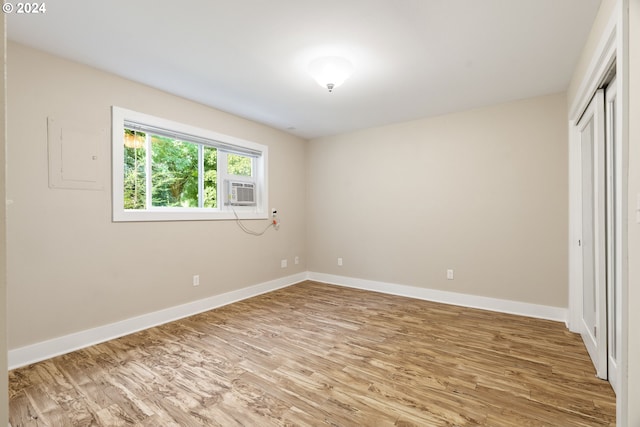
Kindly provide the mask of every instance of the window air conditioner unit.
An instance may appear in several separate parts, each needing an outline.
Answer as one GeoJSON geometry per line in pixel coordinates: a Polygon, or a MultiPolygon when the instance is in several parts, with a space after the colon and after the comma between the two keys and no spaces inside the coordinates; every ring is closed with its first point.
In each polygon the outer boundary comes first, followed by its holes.
{"type": "Polygon", "coordinates": [[[256,206],[256,197],[255,184],[253,183],[233,181],[227,181],[228,205],[237,206],[256,206]]]}

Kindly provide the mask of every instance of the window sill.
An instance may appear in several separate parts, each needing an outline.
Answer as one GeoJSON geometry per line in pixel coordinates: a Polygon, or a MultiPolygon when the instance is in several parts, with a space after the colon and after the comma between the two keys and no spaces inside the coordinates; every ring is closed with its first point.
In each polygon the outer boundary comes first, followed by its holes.
{"type": "Polygon", "coordinates": [[[269,219],[268,212],[257,212],[254,210],[247,210],[237,207],[235,209],[237,216],[231,211],[216,211],[212,212],[208,210],[195,208],[191,209],[178,209],[169,211],[163,210],[148,210],[144,211],[132,210],[125,210],[113,213],[113,222],[142,222],[165,221],[200,221],[223,220],[234,220],[238,219],[245,220],[260,220],[269,219]]]}

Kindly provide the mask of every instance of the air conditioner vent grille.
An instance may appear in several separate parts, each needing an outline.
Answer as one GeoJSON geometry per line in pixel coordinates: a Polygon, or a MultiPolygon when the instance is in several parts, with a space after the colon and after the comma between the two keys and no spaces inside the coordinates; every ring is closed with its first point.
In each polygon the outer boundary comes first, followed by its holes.
{"type": "Polygon", "coordinates": [[[247,206],[256,206],[255,193],[255,183],[239,182],[229,181],[228,188],[228,204],[232,205],[247,206]]]}

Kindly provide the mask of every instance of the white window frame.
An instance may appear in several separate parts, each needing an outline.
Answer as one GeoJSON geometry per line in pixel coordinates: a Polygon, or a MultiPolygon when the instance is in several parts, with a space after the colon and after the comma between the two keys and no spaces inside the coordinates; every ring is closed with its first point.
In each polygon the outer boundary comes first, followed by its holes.
{"type": "Polygon", "coordinates": [[[268,147],[264,145],[200,128],[126,109],[112,105],[112,217],[114,222],[145,221],[179,221],[202,220],[235,220],[236,216],[241,219],[268,219],[268,147]],[[125,122],[132,122],[193,136],[198,139],[211,141],[211,146],[218,147],[218,208],[208,208],[153,207],[145,209],[124,209],[124,134],[125,122]],[[256,188],[256,206],[230,206],[224,202],[226,180],[255,182],[256,188]],[[228,175],[226,153],[234,153],[234,147],[240,155],[247,150],[257,154],[253,160],[253,177],[228,175]]]}

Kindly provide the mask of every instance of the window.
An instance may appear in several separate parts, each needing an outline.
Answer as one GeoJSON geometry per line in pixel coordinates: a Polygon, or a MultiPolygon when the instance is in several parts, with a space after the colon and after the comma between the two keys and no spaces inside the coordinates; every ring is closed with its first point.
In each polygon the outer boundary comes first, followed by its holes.
{"type": "Polygon", "coordinates": [[[267,147],[251,142],[120,108],[114,106],[112,111],[113,129],[112,137],[113,149],[113,221],[195,220],[218,219],[236,219],[236,214],[243,219],[267,219],[267,200],[266,181],[267,147]]]}

